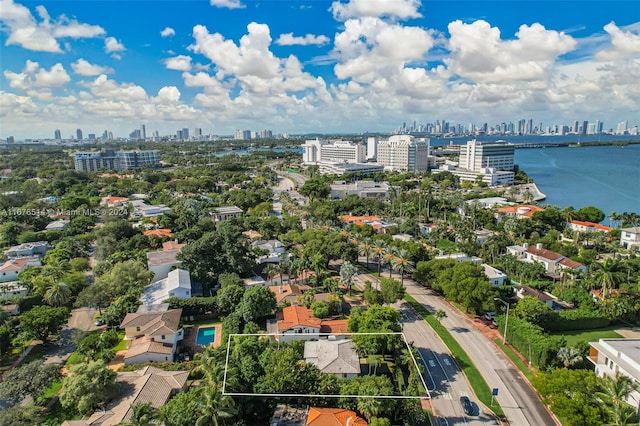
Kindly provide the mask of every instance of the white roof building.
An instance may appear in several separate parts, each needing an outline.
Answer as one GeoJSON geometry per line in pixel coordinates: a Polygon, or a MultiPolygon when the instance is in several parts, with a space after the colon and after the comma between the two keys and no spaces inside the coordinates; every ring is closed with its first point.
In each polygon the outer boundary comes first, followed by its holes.
{"type": "Polygon", "coordinates": [[[152,305],[160,303],[169,298],[174,297],[181,299],[192,298],[192,289],[189,271],[182,269],[174,269],[168,273],[166,278],[156,281],[145,287],[144,291],[140,299],[144,305],[152,305]]]}
{"type": "MultiPolygon", "coordinates": [[[[630,377],[637,386],[640,382],[640,339],[634,338],[621,338],[619,339],[601,339],[597,342],[590,342],[590,350],[589,359],[595,366],[595,372],[597,376],[609,376],[614,377],[619,374],[630,377]]],[[[635,408],[636,412],[640,412],[640,389],[636,388],[629,396],[626,401],[635,408]]]]}
{"type": "Polygon", "coordinates": [[[361,373],[359,358],[356,353],[354,343],[350,340],[326,340],[322,339],[317,341],[311,341],[305,342],[304,353],[305,362],[316,365],[321,372],[327,374],[333,374],[340,378],[353,378],[361,373]]]}

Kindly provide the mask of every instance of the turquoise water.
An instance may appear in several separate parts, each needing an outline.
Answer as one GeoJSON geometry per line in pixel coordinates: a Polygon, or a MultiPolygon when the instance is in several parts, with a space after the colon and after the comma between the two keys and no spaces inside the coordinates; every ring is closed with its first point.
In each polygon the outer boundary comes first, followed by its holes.
{"type": "Polygon", "coordinates": [[[215,341],[215,327],[206,327],[208,328],[199,327],[198,331],[196,343],[202,346],[206,346],[215,341]]]}
{"type": "Polygon", "coordinates": [[[622,147],[612,146],[523,149],[515,149],[515,161],[536,183],[538,187],[548,198],[542,203],[563,207],[572,206],[576,208],[593,205],[599,208],[607,214],[611,212],[640,212],[640,145],[629,145],[622,147]]]}

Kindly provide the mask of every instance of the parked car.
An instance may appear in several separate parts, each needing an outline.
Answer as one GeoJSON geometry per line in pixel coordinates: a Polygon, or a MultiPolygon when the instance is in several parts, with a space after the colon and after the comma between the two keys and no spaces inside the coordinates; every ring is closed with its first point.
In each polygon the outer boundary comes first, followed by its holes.
{"type": "Polygon", "coordinates": [[[467,396],[461,396],[460,398],[460,402],[462,406],[465,413],[465,414],[469,415],[473,415],[474,411],[473,406],[470,400],[467,396]]]}
{"type": "Polygon", "coordinates": [[[96,326],[102,326],[104,323],[103,319],[100,318],[96,320],[95,323],[96,326]]]}

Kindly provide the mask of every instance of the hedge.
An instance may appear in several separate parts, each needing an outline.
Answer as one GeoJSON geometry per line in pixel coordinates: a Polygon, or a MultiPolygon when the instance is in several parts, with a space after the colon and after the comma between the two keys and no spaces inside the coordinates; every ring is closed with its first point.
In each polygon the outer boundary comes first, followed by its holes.
{"type": "Polygon", "coordinates": [[[609,325],[611,321],[600,313],[594,310],[584,309],[578,309],[576,310],[565,310],[547,315],[541,318],[539,325],[547,331],[551,332],[560,331],[593,329],[602,328],[609,325]]]}

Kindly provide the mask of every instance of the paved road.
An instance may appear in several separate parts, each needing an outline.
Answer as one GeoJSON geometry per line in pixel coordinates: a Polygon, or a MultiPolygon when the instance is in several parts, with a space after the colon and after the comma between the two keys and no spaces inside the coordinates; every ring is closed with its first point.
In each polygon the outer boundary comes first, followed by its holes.
{"type": "MultiPolygon", "coordinates": [[[[430,393],[432,411],[436,425],[441,426],[458,424],[475,425],[496,425],[496,420],[484,411],[474,402],[474,415],[470,416],[465,414],[459,401],[460,396],[468,396],[472,402],[477,400],[463,373],[460,369],[446,346],[428,324],[414,312],[408,304],[401,302],[394,306],[400,310],[403,329],[407,341],[413,343],[419,354],[417,361],[424,366],[424,379],[430,393]]],[[[375,283],[375,278],[366,274],[355,276],[354,285],[363,290],[366,279],[375,283]]]]}
{"type": "Polygon", "coordinates": [[[450,332],[473,361],[490,388],[499,388],[499,394],[496,398],[505,413],[511,425],[525,426],[556,425],[554,418],[550,415],[528,384],[523,379],[504,354],[477,329],[470,320],[432,291],[421,286],[411,280],[405,279],[405,285],[408,293],[432,312],[442,309],[448,314],[441,322],[450,332]]]}

